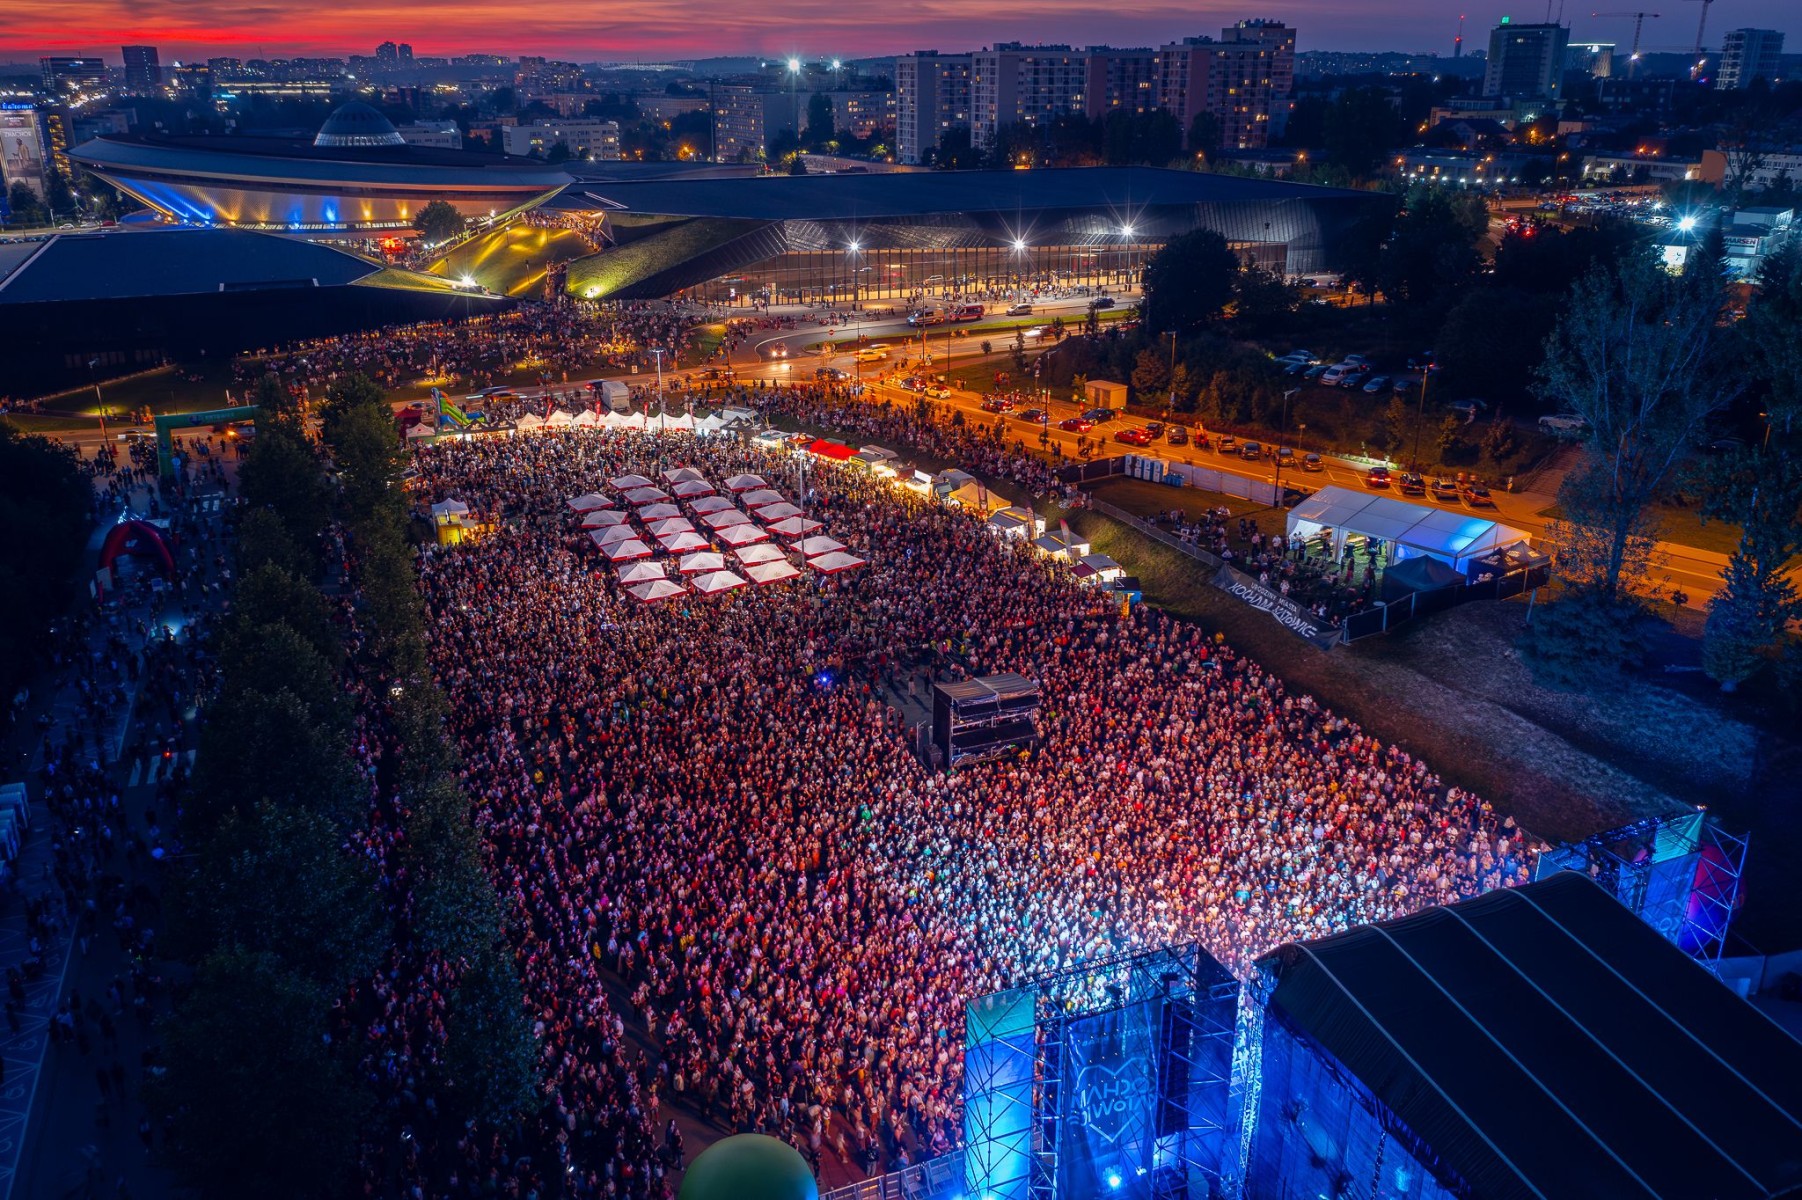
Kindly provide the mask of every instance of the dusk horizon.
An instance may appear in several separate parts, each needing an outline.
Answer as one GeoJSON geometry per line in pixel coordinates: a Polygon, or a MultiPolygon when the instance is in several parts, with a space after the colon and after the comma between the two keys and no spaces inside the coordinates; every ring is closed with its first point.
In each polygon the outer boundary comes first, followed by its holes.
{"type": "MultiPolygon", "coordinates": [[[[930,6],[908,25],[891,22],[886,11],[863,15],[846,6],[809,0],[774,19],[759,11],[726,6],[701,16],[674,4],[642,6],[602,23],[580,13],[536,13],[530,29],[519,28],[513,11],[482,0],[451,0],[425,21],[412,7],[378,5],[361,10],[360,39],[297,5],[275,2],[246,6],[201,3],[139,6],[127,15],[114,0],[17,0],[0,11],[0,61],[25,61],[46,54],[87,54],[116,59],[123,44],[156,44],[169,60],[225,54],[243,57],[343,56],[370,53],[380,41],[410,42],[425,57],[484,52],[606,62],[749,56],[828,58],[879,58],[925,48],[960,50],[1007,41],[1126,46],[1164,44],[1250,18],[1280,19],[1298,30],[1299,51],[1451,53],[1459,12],[1424,0],[1389,0],[1380,13],[1303,0],[1275,7],[1227,3],[1194,8],[1167,2],[1144,6],[1129,16],[1098,12],[1072,0],[1043,5],[1004,4],[972,10],[930,6]]],[[[1757,0],[1712,15],[1710,41],[1731,28],[1762,27],[1802,36],[1796,7],[1773,0],[1757,0]]],[[[1693,44],[1696,25],[1687,8],[1646,23],[1645,52],[1686,52],[1693,44]]],[[[1498,4],[1464,10],[1466,51],[1484,50],[1488,30],[1507,14],[1522,22],[1542,17],[1498,4]]],[[[1553,12],[1572,26],[1572,40],[1630,41],[1630,20],[1553,12]]]]}

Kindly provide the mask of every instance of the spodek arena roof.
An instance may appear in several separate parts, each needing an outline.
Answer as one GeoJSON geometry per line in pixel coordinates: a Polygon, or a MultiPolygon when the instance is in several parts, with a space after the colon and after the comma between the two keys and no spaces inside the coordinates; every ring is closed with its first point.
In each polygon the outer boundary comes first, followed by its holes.
{"type": "Polygon", "coordinates": [[[1802,1188],[1802,1046],[1581,873],[1565,871],[1541,881],[1330,937],[1281,947],[1258,961],[1276,981],[1268,1010],[1343,1065],[1483,1200],[1576,1197],[1760,1200],[1802,1188]]]}

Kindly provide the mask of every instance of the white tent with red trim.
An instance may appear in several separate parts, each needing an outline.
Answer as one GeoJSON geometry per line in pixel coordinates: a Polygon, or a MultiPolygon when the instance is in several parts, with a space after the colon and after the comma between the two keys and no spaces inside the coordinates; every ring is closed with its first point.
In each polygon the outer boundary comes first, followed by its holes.
{"type": "Polygon", "coordinates": [[[745,573],[755,584],[763,585],[795,577],[801,573],[799,569],[786,561],[772,561],[748,566],[745,573]]]}
{"type": "Polygon", "coordinates": [[[834,552],[807,559],[807,566],[824,574],[831,574],[864,565],[866,560],[841,552],[834,552]]]}

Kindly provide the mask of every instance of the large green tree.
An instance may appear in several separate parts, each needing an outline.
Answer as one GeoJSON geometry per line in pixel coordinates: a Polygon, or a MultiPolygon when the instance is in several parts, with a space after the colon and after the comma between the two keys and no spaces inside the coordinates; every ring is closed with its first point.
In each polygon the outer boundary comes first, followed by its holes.
{"type": "Polygon", "coordinates": [[[358,1134],[368,1107],[367,1097],[356,1085],[347,1061],[349,1047],[336,1046],[327,1036],[328,997],[313,983],[281,965],[273,954],[224,949],[203,962],[189,992],[160,1028],[166,1072],[147,1086],[147,1100],[173,1124],[172,1160],[189,1182],[207,1196],[308,1200],[349,1194],[358,1134]]]}
{"type": "Polygon", "coordinates": [[[1168,331],[1184,333],[1202,328],[1219,317],[1233,296],[1241,264],[1220,233],[1207,229],[1198,229],[1171,239],[1147,261],[1142,274],[1144,323],[1147,329],[1158,334],[1168,331]]]}
{"type": "Polygon", "coordinates": [[[6,531],[0,546],[0,696],[11,697],[32,669],[45,646],[44,631],[70,598],[85,545],[92,494],[72,451],[41,437],[24,435],[8,421],[0,417],[0,528],[6,531]]]}
{"type": "Polygon", "coordinates": [[[428,244],[437,244],[447,242],[461,235],[468,224],[462,214],[449,202],[442,200],[432,200],[422,207],[414,217],[413,226],[428,244]]]}

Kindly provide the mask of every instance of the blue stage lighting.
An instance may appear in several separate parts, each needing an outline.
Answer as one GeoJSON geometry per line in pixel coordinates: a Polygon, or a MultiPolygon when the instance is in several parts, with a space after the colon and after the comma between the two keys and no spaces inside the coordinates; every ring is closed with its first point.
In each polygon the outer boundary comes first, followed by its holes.
{"type": "Polygon", "coordinates": [[[1122,1185],[1122,1178],[1117,1171],[1110,1171],[1106,1176],[1106,1183],[1110,1189],[1119,1189],[1122,1185]]]}

